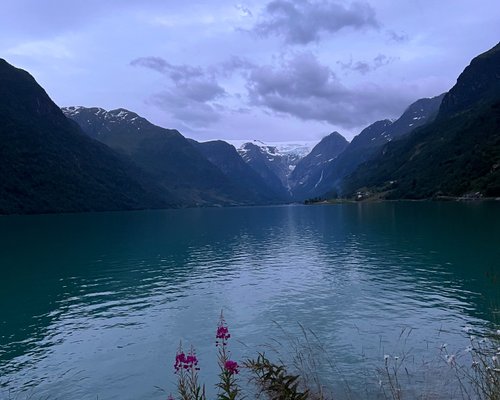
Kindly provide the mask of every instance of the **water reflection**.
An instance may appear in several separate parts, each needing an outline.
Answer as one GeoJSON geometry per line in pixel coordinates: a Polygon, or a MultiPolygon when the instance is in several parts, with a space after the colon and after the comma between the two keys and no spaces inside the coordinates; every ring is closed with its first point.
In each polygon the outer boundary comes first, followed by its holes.
{"type": "MultiPolygon", "coordinates": [[[[491,304],[499,304],[500,290],[494,279],[499,270],[500,208],[498,204],[382,203],[313,207],[278,207],[160,211],[0,218],[0,262],[3,278],[0,282],[0,386],[7,390],[69,398],[164,398],[156,387],[171,387],[171,360],[179,339],[196,344],[201,360],[215,360],[212,333],[219,311],[223,307],[234,332],[248,347],[234,343],[236,355],[242,356],[256,346],[282,334],[281,329],[299,333],[298,322],[313,330],[348,377],[363,368],[373,369],[386,351],[395,351],[402,330],[412,329],[410,348],[419,355],[444,340],[462,346],[464,324],[482,326],[494,320],[491,304]]],[[[210,382],[211,367],[205,364],[201,371],[210,382]]]]}

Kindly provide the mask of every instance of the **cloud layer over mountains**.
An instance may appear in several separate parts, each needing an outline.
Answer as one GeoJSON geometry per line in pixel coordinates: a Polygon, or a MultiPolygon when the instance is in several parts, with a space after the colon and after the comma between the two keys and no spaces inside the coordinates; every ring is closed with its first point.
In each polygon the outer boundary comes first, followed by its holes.
{"type": "Polygon", "coordinates": [[[267,141],[289,139],[315,140],[336,129],[351,137],[373,120],[396,117],[415,99],[437,95],[454,84],[454,79],[473,56],[492,46],[500,36],[500,11],[495,0],[485,0],[480,8],[467,1],[446,0],[432,3],[379,1],[295,0],[250,0],[236,4],[228,0],[178,2],[152,1],[144,3],[128,0],[117,3],[89,0],[84,4],[55,1],[5,0],[0,18],[0,51],[7,60],[32,72],[59,104],[132,109],[165,127],[174,127],[199,140],[218,138],[259,138],[267,141]]]}

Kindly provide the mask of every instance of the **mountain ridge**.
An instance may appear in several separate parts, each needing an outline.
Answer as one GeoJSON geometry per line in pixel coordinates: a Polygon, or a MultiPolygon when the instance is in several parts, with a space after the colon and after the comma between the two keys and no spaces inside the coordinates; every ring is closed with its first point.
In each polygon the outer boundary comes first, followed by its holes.
{"type": "Polygon", "coordinates": [[[291,173],[290,178],[292,189],[292,196],[296,199],[304,199],[321,184],[324,176],[324,172],[328,165],[336,159],[347,147],[350,143],[339,133],[335,131],[322,138],[320,142],[312,149],[310,153],[300,160],[295,168],[291,173]]]}
{"type": "Polygon", "coordinates": [[[301,192],[299,199],[304,200],[310,198],[330,196],[333,191],[337,195],[344,195],[343,182],[344,178],[353,172],[362,164],[377,156],[386,144],[394,140],[398,140],[417,128],[432,121],[436,116],[444,94],[430,98],[420,99],[409,105],[400,117],[393,121],[388,119],[377,121],[366,127],[357,135],[352,140],[338,156],[333,159],[324,169],[321,181],[313,186],[309,185],[309,190],[301,192]]]}
{"type": "Polygon", "coordinates": [[[78,106],[62,108],[66,116],[77,122],[88,135],[131,158],[131,160],[155,178],[160,186],[176,194],[183,204],[190,206],[233,205],[244,205],[261,202],[245,186],[233,181],[200,152],[200,147],[195,146],[177,130],[163,128],[151,123],[146,119],[131,111],[121,108],[108,111],[98,107],[89,108],[78,106]]]}
{"type": "Polygon", "coordinates": [[[59,108],[50,98],[46,92],[28,72],[10,65],[6,60],[0,59],[0,136],[3,142],[0,151],[0,214],[13,214],[91,211],[102,211],[167,207],[176,205],[176,198],[167,192],[163,192],[140,170],[107,147],[91,139],[65,117],[59,108]]]}
{"type": "Polygon", "coordinates": [[[352,196],[389,198],[390,199],[402,198],[417,199],[441,197],[480,196],[495,197],[500,196],[500,42],[492,49],[474,58],[459,76],[455,85],[445,96],[434,122],[415,131],[405,139],[385,146],[379,157],[361,166],[346,180],[346,194],[352,196]]]}

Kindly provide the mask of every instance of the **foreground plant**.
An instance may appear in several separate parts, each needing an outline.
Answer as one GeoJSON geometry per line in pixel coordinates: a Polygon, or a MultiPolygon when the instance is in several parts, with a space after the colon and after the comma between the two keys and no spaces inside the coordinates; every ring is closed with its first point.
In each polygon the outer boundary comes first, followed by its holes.
{"type": "MultiPolygon", "coordinates": [[[[178,376],[177,390],[181,400],[206,400],[205,389],[205,385],[201,386],[198,382],[198,372],[200,369],[198,366],[198,361],[193,346],[187,354],[185,354],[182,348],[182,344],[180,344],[176,356],[174,366],[175,372],[178,376]]],[[[172,395],[168,398],[171,399],[172,395]]]]}
{"type": "MultiPolygon", "coordinates": [[[[221,311],[221,313],[216,333],[216,345],[218,348],[218,364],[220,369],[219,378],[219,382],[216,386],[218,389],[217,399],[222,400],[236,400],[239,396],[240,389],[235,376],[239,373],[239,366],[237,362],[230,359],[230,353],[227,347],[230,336],[228,327],[221,311]]],[[[198,381],[198,359],[192,346],[190,350],[187,354],[183,351],[181,342],[176,355],[174,365],[175,374],[177,375],[177,392],[180,400],[206,400],[205,385],[200,385],[198,381]]],[[[175,400],[174,396],[170,394],[167,400],[175,400]]]]}
{"type": "Polygon", "coordinates": [[[256,375],[256,382],[261,389],[270,399],[277,400],[305,400],[309,398],[309,392],[306,390],[302,392],[299,389],[299,376],[289,374],[284,366],[274,364],[261,353],[256,360],[247,360],[244,366],[248,368],[256,375]]]}
{"type": "Polygon", "coordinates": [[[445,360],[455,371],[462,393],[462,397],[483,400],[500,400],[500,332],[499,330],[483,338],[473,335],[470,336],[470,345],[463,351],[456,354],[450,354],[446,352],[446,347],[442,348],[445,360]]]}
{"type": "Polygon", "coordinates": [[[236,380],[236,376],[239,372],[239,366],[236,361],[230,360],[230,351],[227,349],[228,341],[231,336],[222,312],[221,313],[216,333],[216,345],[218,348],[218,362],[220,370],[219,377],[219,382],[217,386],[219,390],[218,395],[218,400],[235,400],[238,396],[240,390],[236,380]]]}

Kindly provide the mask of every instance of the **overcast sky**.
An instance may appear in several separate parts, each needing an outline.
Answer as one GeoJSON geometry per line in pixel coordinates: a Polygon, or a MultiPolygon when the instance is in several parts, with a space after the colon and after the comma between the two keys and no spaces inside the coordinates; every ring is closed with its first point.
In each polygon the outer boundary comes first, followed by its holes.
{"type": "Polygon", "coordinates": [[[184,135],[200,140],[215,139],[258,139],[266,141],[317,140],[335,129],[350,139],[364,127],[379,119],[398,117],[408,105],[419,98],[435,96],[449,89],[473,57],[500,42],[500,4],[498,0],[383,0],[361,1],[285,0],[207,0],[97,0],[73,1],[51,0],[2,0],[0,16],[0,57],[32,73],[58,105],[96,106],[110,109],[122,107],[136,112],[160,126],[179,129],[184,135]]]}

